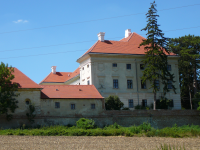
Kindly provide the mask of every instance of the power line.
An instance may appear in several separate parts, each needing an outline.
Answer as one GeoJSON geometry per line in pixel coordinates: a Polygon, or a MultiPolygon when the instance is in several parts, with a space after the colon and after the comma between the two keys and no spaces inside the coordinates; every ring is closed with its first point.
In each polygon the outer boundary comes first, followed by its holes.
{"type": "MultiPolygon", "coordinates": [[[[83,41],[70,43],[57,44],[53,45],[49,45],[39,46],[27,48],[21,48],[17,49],[5,50],[0,51],[1,52],[17,51],[19,50],[34,49],[48,47],[52,47],[64,45],[75,44],[80,43],[91,42],[98,41],[96,40],[91,40],[87,41],[83,41]]],[[[171,30],[163,31],[164,32],[169,32],[173,31],[182,30],[194,28],[199,28],[200,26],[198,26],[194,27],[184,28],[171,30]]],[[[122,38],[124,37],[115,37],[113,38],[108,38],[111,39],[122,38]]],[[[145,34],[140,34],[143,35],[147,35],[145,34]]]]}
{"type": "MultiPolygon", "coordinates": [[[[90,20],[78,22],[70,23],[63,24],[57,25],[48,26],[35,28],[20,30],[10,31],[4,32],[0,32],[0,34],[4,34],[17,32],[26,31],[41,29],[48,28],[63,26],[71,25],[76,24],[91,22],[103,20],[113,19],[118,18],[132,16],[141,14],[145,14],[147,12],[140,12],[142,13],[131,14],[119,16],[105,18],[99,19],[90,20]]],[[[190,5],[182,6],[178,7],[170,8],[159,10],[157,11],[164,11],[168,10],[177,9],[181,8],[194,6],[199,5],[200,5],[200,4],[192,4],[194,5],[190,5]]]]}
{"type": "MultiPolygon", "coordinates": [[[[58,54],[72,52],[82,51],[86,51],[89,49],[84,49],[82,50],[76,50],[72,51],[58,52],[52,53],[40,54],[32,55],[20,56],[12,57],[4,58],[0,58],[1,59],[5,59],[18,58],[25,57],[38,56],[47,55],[54,54],[58,54]]],[[[124,48],[124,45],[120,45],[122,46],[117,46],[118,48],[122,47],[120,48],[124,48]]],[[[137,45],[138,45],[139,48],[139,45],[137,44],[129,44],[129,46],[132,45],[130,46],[137,45]]],[[[96,48],[95,50],[99,49],[103,49],[101,48],[96,48]]]]}

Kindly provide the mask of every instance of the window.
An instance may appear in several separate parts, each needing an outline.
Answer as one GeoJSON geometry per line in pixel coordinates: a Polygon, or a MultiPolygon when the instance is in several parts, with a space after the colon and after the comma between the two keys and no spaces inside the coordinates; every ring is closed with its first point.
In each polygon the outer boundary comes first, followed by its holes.
{"type": "Polygon", "coordinates": [[[88,63],[87,68],[89,68],[89,64],[88,63]]]}
{"type": "Polygon", "coordinates": [[[142,89],[146,89],[146,82],[142,82],[142,79],[141,82],[141,87],[142,89]]]}
{"type": "Polygon", "coordinates": [[[131,64],[126,64],[126,69],[131,69],[131,64]]]}
{"type": "Polygon", "coordinates": [[[30,99],[26,98],[28,99],[25,99],[25,104],[28,105],[31,103],[30,99]]]}
{"type": "Polygon", "coordinates": [[[155,80],[155,84],[158,89],[160,88],[159,84],[159,80],[155,80]]]}
{"type": "Polygon", "coordinates": [[[140,70],[144,70],[144,64],[140,64],[140,70]]]}
{"type": "Polygon", "coordinates": [[[129,108],[133,108],[133,99],[129,99],[128,101],[129,103],[129,108]]]}
{"type": "Polygon", "coordinates": [[[95,109],[95,104],[91,104],[91,109],[95,109]]]}
{"type": "Polygon", "coordinates": [[[147,101],[148,100],[144,99],[142,101],[142,106],[145,107],[147,106],[147,101]]]}
{"type": "Polygon", "coordinates": [[[113,63],[112,65],[113,67],[117,67],[117,63],[113,63]]]}
{"type": "Polygon", "coordinates": [[[26,105],[29,105],[30,103],[30,101],[28,100],[26,100],[26,105]]]}
{"type": "Polygon", "coordinates": [[[170,71],[171,71],[171,65],[167,65],[167,70],[170,71]]]}
{"type": "Polygon", "coordinates": [[[170,79],[167,84],[168,89],[172,89],[172,81],[170,79]]]}
{"type": "Polygon", "coordinates": [[[60,108],[60,102],[55,102],[55,108],[60,108]]]}
{"type": "Polygon", "coordinates": [[[113,79],[113,88],[116,88],[117,90],[118,86],[118,79],[113,79]]]}
{"type": "Polygon", "coordinates": [[[169,103],[168,106],[170,107],[174,107],[173,99],[171,99],[170,101],[169,99],[169,103]]]}
{"type": "Polygon", "coordinates": [[[75,109],[75,104],[71,104],[71,109],[75,109]]]}
{"type": "Polygon", "coordinates": [[[84,70],[84,67],[81,69],[84,70]]]}
{"type": "Polygon", "coordinates": [[[90,85],[90,80],[88,80],[87,83],[87,85],[90,85]]]}
{"type": "Polygon", "coordinates": [[[127,80],[127,87],[128,89],[132,89],[133,87],[132,80],[127,80]]]}

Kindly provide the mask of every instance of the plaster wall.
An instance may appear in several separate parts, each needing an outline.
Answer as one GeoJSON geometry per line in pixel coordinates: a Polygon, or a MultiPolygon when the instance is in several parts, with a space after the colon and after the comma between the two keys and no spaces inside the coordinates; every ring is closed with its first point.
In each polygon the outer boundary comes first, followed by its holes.
{"type": "Polygon", "coordinates": [[[26,115],[26,113],[29,109],[29,107],[30,106],[26,105],[26,100],[30,100],[30,102],[34,104],[36,109],[36,114],[40,114],[40,89],[20,89],[16,92],[19,93],[19,96],[15,98],[18,100],[18,108],[16,109],[14,114],[17,115],[26,115]]]}
{"type": "MultiPolygon", "coordinates": [[[[141,65],[144,58],[144,56],[132,55],[109,55],[97,54],[99,55],[90,54],[90,57],[87,57],[82,60],[79,60],[80,66],[86,66],[87,64],[91,64],[91,69],[85,70],[80,69],[80,84],[86,84],[87,77],[90,77],[92,83],[102,95],[103,97],[107,97],[110,95],[118,95],[121,101],[126,105],[123,106],[128,107],[128,99],[133,99],[135,105],[140,104],[141,106],[142,99],[146,99],[149,106],[153,101],[153,96],[152,89],[150,89],[150,83],[148,80],[146,83],[146,89],[141,89],[141,78],[143,74],[143,70],[140,69],[140,63],[141,65]],[[132,80],[133,85],[132,89],[127,89],[127,80],[132,80]],[[118,78],[118,88],[113,88],[113,80],[118,78]],[[127,64],[131,64],[131,69],[127,69],[126,66],[127,64]],[[113,63],[117,63],[117,67],[112,66],[113,63]]],[[[178,57],[168,57],[168,64],[171,65],[171,73],[175,75],[175,81],[174,85],[176,88],[176,94],[171,90],[167,93],[166,97],[173,99],[174,103],[174,109],[181,109],[180,90],[179,86],[178,69],[178,57]]],[[[163,86],[160,80],[160,90],[157,95],[158,100],[163,92],[163,86]]]]}
{"type": "Polygon", "coordinates": [[[90,85],[94,84],[92,83],[92,79],[91,72],[92,74],[91,69],[91,62],[90,58],[86,58],[88,59],[83,60],[81,64],[80,65],[80,85],[88,85],[88,81],[89,82],[89,86],[90,85]]]}
{"type": "Polygon", "coordinates": [[[58,116],[75,115],[89,115],[87,114],[93,115],[97,115],[101,112],[103,111],[103,104],[104,104],[102,99],[41,99],[41,115],[52,116],[58,116]],[[55,102],[59,102],[60,104],[60,108],[55,108],[55,102]],[[71,109],[71,104],[75,104],[75,109],[71,109]],[[91,104],[95,104],[95,109],[91,109],[91,104]]]}

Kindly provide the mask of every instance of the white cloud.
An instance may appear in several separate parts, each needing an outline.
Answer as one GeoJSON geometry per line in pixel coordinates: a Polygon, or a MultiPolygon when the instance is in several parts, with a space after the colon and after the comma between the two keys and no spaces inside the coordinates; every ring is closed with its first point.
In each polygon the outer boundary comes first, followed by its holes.
{"type": "Polygon", "coordinates": [[[16,21],[12,21],[15,23],[27,23],[28,21],[29,20],[24,20],[20,19],[16,21]]]}

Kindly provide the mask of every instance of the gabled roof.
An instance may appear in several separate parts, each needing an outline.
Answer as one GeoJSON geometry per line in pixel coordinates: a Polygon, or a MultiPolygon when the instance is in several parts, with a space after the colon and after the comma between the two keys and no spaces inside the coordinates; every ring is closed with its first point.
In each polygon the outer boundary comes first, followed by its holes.
{"type": "Polygon", "coordinates": [[[80,69],[78,68],[73,72],[56,72],[56,74],[54,74],[51,72],[47,77],[43,79],[40,83],[51,82],[63,83],[71,79],[79,74],[80,74],[80,69]]]}
{"type": "Polygon", "coordinates": [[[12,81],[12,83],[17,83],[19,86],[19,88],[41,88],[41,86],[36,83],[24,74],[19,70],[16,68],[14,68],[14,70],[13,74],[15,77],[12,81]]]}
{"type": "Polygon", "coordinates": [[[47,99],[51,98],[52,99],[56,98],[64,99],[69,98],[86,99],[103,98],[97,90],[94,85],[42,85],[40,86],[44,89],[41,92],[41,98],[43,99],[47,99]]]}
{"type": "MultiPolygon", "coordinates": [[[[120,41],[105,40],[104,42],[98,41],[82,56],[80,57],[82,57],[87,54],[92,53],[99,53],[116,54],[129,54],[134,55],[132,54],[140,55],[144,55],[146,51],[144,48],[144,46],[139,46],[143,39],[144,41],[145,39],[145,38],[134,32],[130,34],[129,37],[121,39],[120,41]]],[[[172,53],[168,54],[166,55],[176,55],[172,53]]]]}

